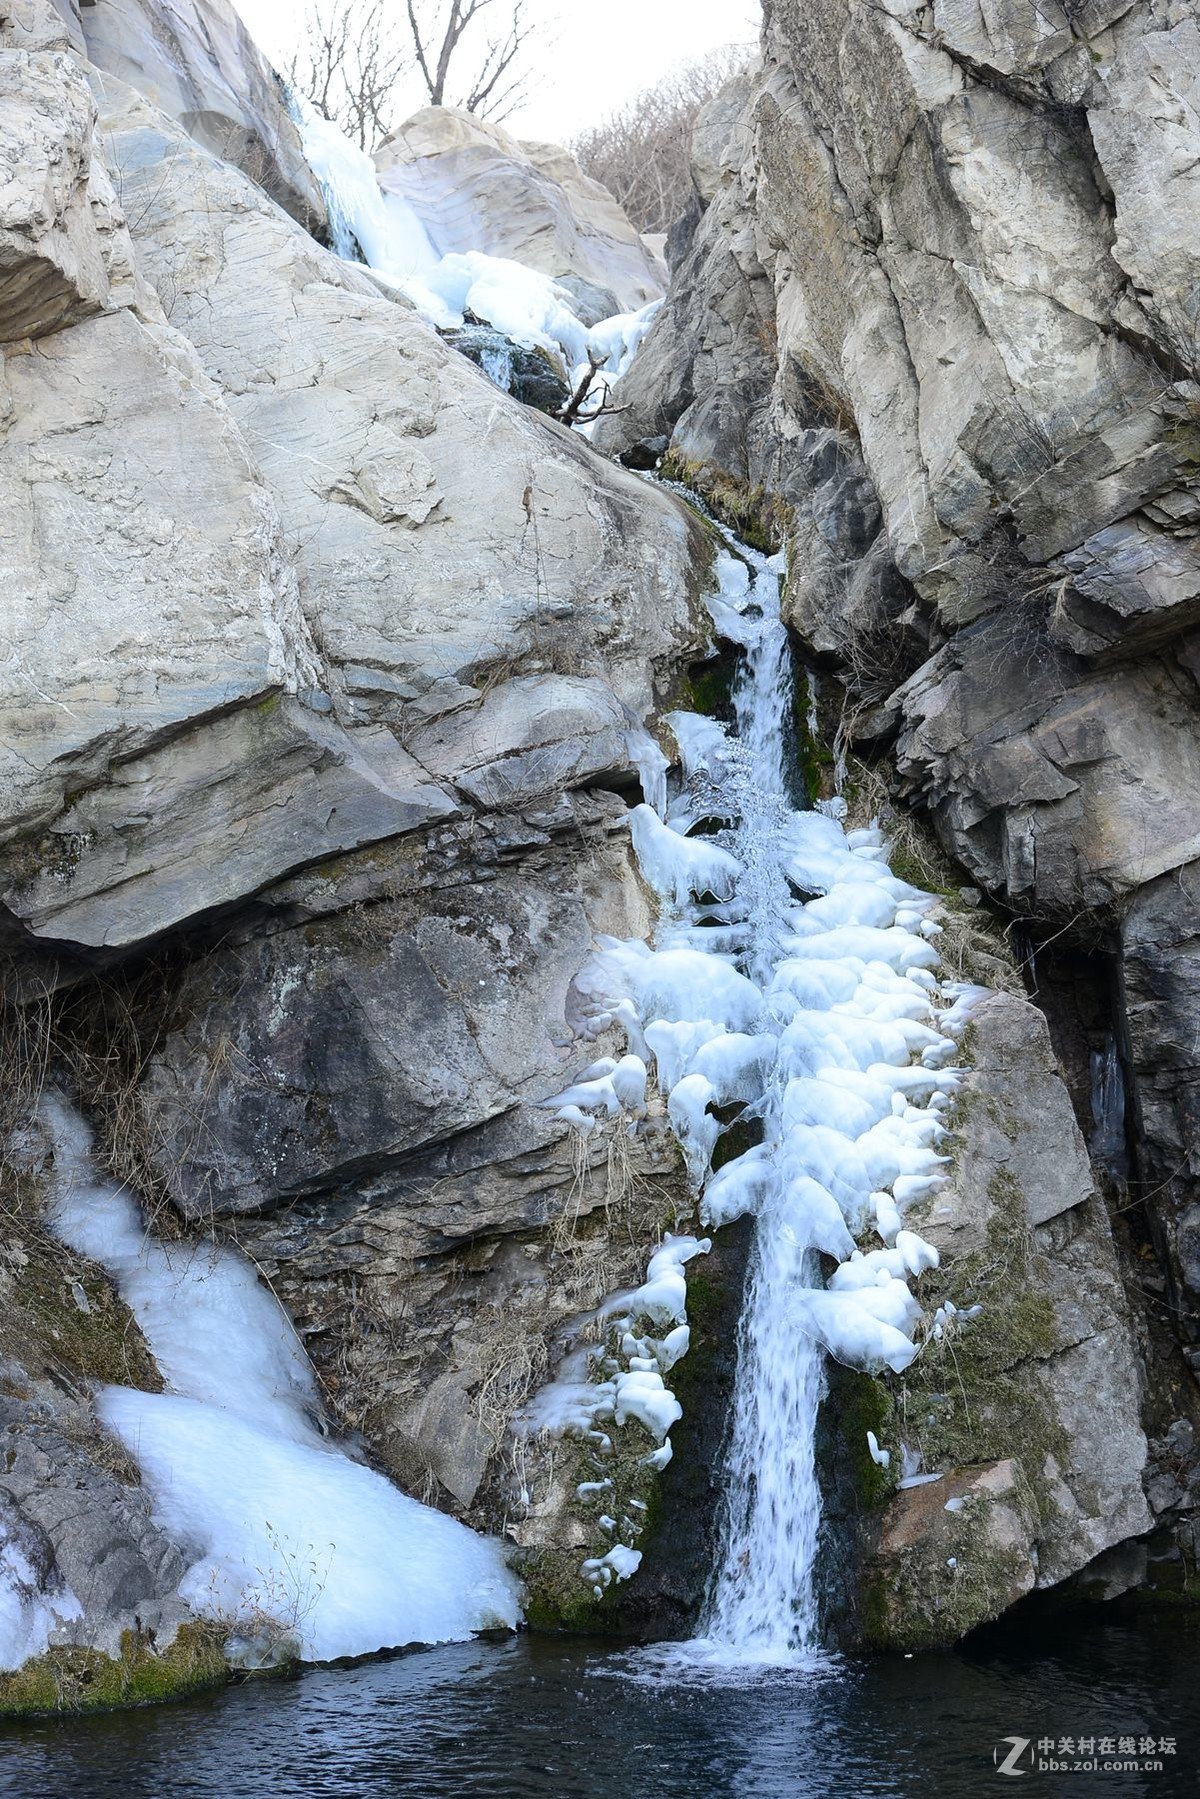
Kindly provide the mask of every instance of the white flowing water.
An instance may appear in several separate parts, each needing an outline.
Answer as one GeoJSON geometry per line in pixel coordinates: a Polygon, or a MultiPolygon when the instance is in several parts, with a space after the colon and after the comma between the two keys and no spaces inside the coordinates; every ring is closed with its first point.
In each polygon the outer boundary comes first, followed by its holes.
{"type": "MultiPolygon", "coordinates": [[[[727,1462],[721,1549],[701,1627],[705,1640],[751,1652],[810,1647],[817,1639],[813,1578],[821,1511],[815,1452],[817,1413],[824,1386],[822,1353],[814,1338],[796,1335],[788,1300],[794,1286],[819,1284],[817,1261],[788,1226],[780,1188],[761,1206],[742,1317],[731,1439],[727,1462]]],[[[764,987],[778,964],[793,896],[787,875],[787,821],[792,808],[788,779],[788,731],[795,695],[791,651],[779,612],[779,576],[763,562],[750,565],[746,611],[724,621],[744,648],[732,695],[740,757],[735,851],[746,871],[738,881],[737,901],[752,929],[744,950],[746,972],[764,987]]],[[[764,1084],[760,1115],[765,1142],[781,1136],[782,1088],[775,1069],[764,1084]]]]}
{"type": "MultiPolygon", "coordinates": [[[[630,1033],[631,1062],[652,1058],[706,1227],[752,1212],[757,1221],[741,1329],[718,1554],[698,1637],[685,1654],[703,1667],[809,1663],[819,1641],[815,1577],[822,1519],[814,1442],[827,1354],[861,1370],[905,1369],[946,1313],[929,1316],[908,1283],[938,1263],[937,1251],[903,1224],[903,1210],[942,1185],[941,1117],[955,1085],[955,1039],[980,991],[937,979],[935,900],[891,875],[879,830],[843,831],[838,807],[799,809],[788,778],[794,692],[787,636],[779,614],[781,566],[726,537],[731,549],[718,557],[719,593],[708,601],[716,632],[741,648],[731,728],[686,711],[669,716],[684,768],[680,792],[634,808],[630,823],[642,872],[661,898],[654,943],[603,939],[593,980],[598,1028],[619,1019],[630,1033]],[[712,1169],[729,1107],[762,1141],[712,1169]],[[821,1257],[838,1264],[825,1279],[821,1257]]],[[[575,1123],[588,1089],[566,1093],[575,1123]]]]}

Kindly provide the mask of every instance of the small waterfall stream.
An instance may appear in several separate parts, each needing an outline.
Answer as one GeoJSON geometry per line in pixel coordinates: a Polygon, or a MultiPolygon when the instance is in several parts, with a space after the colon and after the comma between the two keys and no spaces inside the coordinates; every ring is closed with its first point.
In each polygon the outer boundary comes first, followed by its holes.
{"type": "Polygon", "coordinates": [[[717,634],[740,648],[731,728],[690,712],[669,715],[684,769],[681,790],[668,802],[634,808],[632,832],[642,871],[661,899],[653,945],[606,940],[599,957],[612,1011],[630,1026],[631,1047],[653,1061],[708,1228],[752,1212],[756,1230],[742,1321],[717,1557],[696,1641],[674,1651],[699,1665],[809,1664],[820,1646],[815,1570],[822,1521],[814,1438],[827,1354],[858,1368],[903,1370],[934,1326],[908,1283],[938,1262],[937,1251],[902,1224],[905,1207],[933,1194],[942,1182],[941,1117],[955,1085],[955,1038],[980,990],[938,980],[936,900],[891,875],[878,829],[844,831],[838,802],[811,810],[798,807],[789,777],[794,684],[787,634],[780,615],[780,565],[726,534],[717,567],[719,594],[708,601],[717,634]],[[731,1109],[761,1140],[713,1169],[713,1156],[731,1109]],[[838,1264],[826,1280],[821,1256],[838,1264]]]}
{"type": "MultiPolygon", "coordinates": [[[[787,1303],[794,1284],[818,1285],[816,1257],[803,1250],[786,1220],[777,1189],[760,1209],[739,1340],[736,1397],[726,1469],[720,1558],[715,1568],[700,1630],[706,1640],[747,1650],[807,1649],[817,1641],[813,1580],[821,1509],[814,1448],[818,1406],[823,1389],[823,1355],[813,1339],[795,1334],[787,1303]]],[[[791,809],[788,774],[788,732],[795,695],[791,651],[779,609],[779,575],[764,559],[747,562],[747,607],[723,620],[742,649],[732,691],[736,735],[742,751],[734,845],[744,870],[736,895],[751,930],[744,952],[745,971],[763,988],[779,962],[792,894],[786,871],[787,820],[791,809]]],[[[782,1087],[775,1069],[764,1084],[760,1112],[765,1143],[781,1136],[782,1087]]]]}

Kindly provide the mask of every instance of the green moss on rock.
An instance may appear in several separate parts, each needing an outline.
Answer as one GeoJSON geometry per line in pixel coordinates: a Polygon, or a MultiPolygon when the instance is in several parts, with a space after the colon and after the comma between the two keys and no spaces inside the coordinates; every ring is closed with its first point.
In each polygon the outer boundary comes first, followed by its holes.
{"type": "Polygon", "coordinates": [[[688,672],[686,690],[689,709],[725,723],[733,718],[732,692],[737,666],[737,654],[732,646],[725,646],[705,662],[693,665],[688,672]]]}
{"type": "Polygon", "coordinates": [[[882,1446],[887,1440],[893,1409],[893,1399],[884,1383],[867,1374],[845,1369],[838,1383],[836,1427],[849,1449],[850,1471],[856,1503],[863,1512],[876,1510],[885,1503],[895,1489],[896,1477],[893,1467],[880,1467],[871,1456],[866,1434],[871,1431],[882,1446]]]}
{"type": "Polygon", "coordinates": [[[0,1715],[12,1717],[81,1713],[147,1705],[185,1697],[225,1682],[230,1673],[223,1651],[224,1629],[216,1624],[196,1621],[181,1625],[172,1643],[160,1652],[147,1636],[132,1631],[124,1633],[119,1657],[110,1657],[85,1647],[54,1648],[15,1671],[0,1676],[0,1715]]]}
{"type": "Polygon", "coordinates": [[[619,1519],[640,1513],[641,1532],[632,1545],[644,1551],[658,1516],[656,1473],[644,1465],[644,1457],[655,1448],[654,1440],[636,1420],[609,1429],[612,1452],[599,1459],[588,1441],[572,1438],[563,1443],[564,1462],[560,1477],[571,1491],[587,1481],[608,1480],[612,1485],[588,1501],[575,1497],[570,1510],[585,1528],[588,1540],[584,1546],[543,1546],[526,1551],[517,1564],[526,1592],[524,1612],[530,1628],[548,1632],[604,1635],[621,1632],[622,1584],[614,1579],[598,1594],[580,1571],[586,1560],[603,1558],[617,1540],[626,1540],[621,1533],[608,1534],[598,1523],[604,1513],[619,1519]],[[632,1500],[640,1501],[645,1510],[629,1506],[632,1500]]]}
{"type": "Polygon", "coordinates": [[[950,1299],[962,1311],[976,1304],[982,1307],[980,1318],[957,1330],[951,1323],[941,1341],[931,1340],[904,1375],[893,1378],[897,1433],[920,1450],[926,1469],[959,1467],[1018,1455],[1036,1489],[1048,1454],[1064,1454],[1063,1433],[1037,1377],[1037,1365],[1061,1348],[1060,1329],[1048,1289],[1050,1272],[1035,1248],[1022,1190],[1009,1171],[998,1168],[989,1180],[988,1193],[992,1206],[984,1247],[921,1279],[936,1282],[938,1300],[950,1299]]]}
{"type": "Polygon", "coordinates": [[[526,1617],[532,1629],[653,1638],[684,1636],[694,1624],[714,1558],[720,1505],[721,1453],[735,1369],[737,1329],[752,1228],[748,1219],[725,1228],[709,1255],[694,1259],[688,1266],[687,1301],[691,1346],[667,1377],[684,1413],[671,1432],[674,1457],[662,1473],[647,1467],[645,1459],[657,1444],[636,1420],[608,1429],[613,1449],[602,1456],[588,1440],[569,1440],[556,1450],[555,1484],[572,1495],[568,1508],[577,1536],[586,1534],[586,1542],[565,1549],[553,1544],[525,1550],[518,1565],[527,1590],[526,1617]],[[641,1551],[643,1564],[627,1582],[612,1581],[598,1596],[579,1570],[587,1559],[603,1557],[618,1539],[641,1551]],[[605,1533],[598,1524],[601,1514],[638,1520],[638,1534],[605,1533]],[[609,1479],[613,1485],[588,1501],[575,1495],[579,1483],[609,1479]]]}
{"type": "MultiPolygon", "coordinates": [[[[1000,1503],[983,1494],[970,1497],[954,1520],[954,1530],[930,1529],[914,1542],[892,1551],[884,1562],[874,1561],[865,1576],[860,1604],[862,1646],[877,1652],[909,1652],[950,1647],[982,1624],[997,1617],[1032,1585],[1032,1575],[1026,1554],[994,1531],[993,1505],[1002,1503],[1026,1512],[1033,1500],[1024,1485],[1000,1503]]],[[[940,1492],[931,1503],[940,1509],[943,1503],[940,1492]]]]}

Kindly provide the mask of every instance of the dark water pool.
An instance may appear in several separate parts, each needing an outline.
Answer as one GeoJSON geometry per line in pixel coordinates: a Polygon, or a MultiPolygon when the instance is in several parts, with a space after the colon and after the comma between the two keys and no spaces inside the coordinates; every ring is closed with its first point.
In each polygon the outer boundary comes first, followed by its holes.
{"type": "Polygon", "coordinates": [[[942,1656],[840,1664],[822,1674],[753,1678],[738,1686],[691,1682],[650,1671],[636,1654],[528,1638],[452,1647],[344,1669],[317,1669],[289,1682],[244,1685],[183,1705],[76,1722],[9,1727],[0,1741],[0,1791],[26,1799],[187,1796],[233,1799],[418,1796],[422,1799],[578,1795],[583,1799],[778,1799],[785,1795],[839,1799],[966,1799],[993,1792],[1168,1796],[1200,1794],[1200,1619],[1175,1617],[1122,1622],[1091,1613],[1066,1624],[942,1656]],[[1055,1760],[1078,1759],[1078,1739],[1138,1739],[1153,1735],[1162,1770],[1037,1772],[1025,1750],[1011,1776],[996,1772],[994,1751],[1000,1738],[1053,1739],[1055,1760]],[[1176,1753],[1158,1753],[1159,1738],[1174,1738],[1176,1753]]]}

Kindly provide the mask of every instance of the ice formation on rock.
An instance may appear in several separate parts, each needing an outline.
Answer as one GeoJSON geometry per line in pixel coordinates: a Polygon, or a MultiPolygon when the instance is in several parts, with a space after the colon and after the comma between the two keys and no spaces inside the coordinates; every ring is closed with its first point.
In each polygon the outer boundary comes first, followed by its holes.
{"type": "MultiPolygon", "coordinates": [[[[412,303],[433,326],[443,330],[459,329],[470,315],[525,348],[544,350],[561,363],[572,391],[589,370],[591,358],[600,365],[581,420],[584,428],[631,362],[663,302],[657,299],[633,312],[619,313],[589,327],[579,318],[573,293],[550,276],[514,260],[477,250],[441,252],[436,242],[436,224],[428,228],[402,194],[381,191],[373,160],[297,92],[290,101],[308,161],[325,195],[335,251],[348,260],[362,259],[378,278],[412,303]]],[[[512,371],[503,357],[490,356],[481,364],[492,379],[506,387],[512,371]]]]}
{"type": "Polygon", "coordinates": [[[127,1191],[94,1176],[89,1128],[62,1100],[47,1096],[40,1115],[54,1155],[54,1205],[49,1222],[61,1239],[108,1270],[134,1314],[165,1380],[162,1394],[108,1385],[97,1393],[97,1414],[139,1462],[157,1521],[191,1559],[179,1591],[198,1613],[229,1622],[235,1652],[252,1661],[285,1652],[320,1661],[412,1644],[462,1640],[481,1629],[516,1626],[520,1619],[519,1588],[499,1544],[403,1494],[326,1434],[314,1374],[289,1318],[246,1261],[232,1249],[207,1243],[157,1241],[127,1191]]]}
{"type": "Polygon", "coordinates": [[[57,1626],[77,1621],[83,1614],[78,1598],[64,1585],[56,1591],[47,1591],[44,1576],[29,1552],[34,1546],[22,1541],[23,1531],[0,1517],[0,1673],[16,1669],[28,1660],[46,1653],[57,1626]]]}
{"type": "MultiPolygon", "coordinates": [[[[758,1226],[741,1333],[721,1551],[696,1652],[712,1659],[789,1659],[817,1641],[812,1576],[821,1514],[813,1442],[826,1353],[857,1369],[903,1371],[944,1321],[946,1307],[929,1320],[909,1283],[938,1264],[937,1251],[902,1224],[905,1210],[943,1181],[942,1116],[956,1085],[955,1041],[981,991],[938,979],[936,900],[891,874],[879,830],[845,831],[836,804],[809,810],[796,806],[788,754],[793,674],[778,598],[782,565],[730,540],[718,561],[719,592],[709,601],[716,630],[741,648],[732,729],[687,712],[670,717],[683,768],[683,787],[667,805],[636,807],[630,823],[641,870],[660,898],[660,919],[653,943],[604,939],[587,978],[597,1031],[619,1020],[630,1031],[631,1059],[651,1061],[697,1197],[701,1222],[712,1229],[750,1212],[758,1226]],[[712,1171],[712,1159],[724,1129],[716,1110],[731,1106],[762,1140],[712,1171]],[[873,1235],[883,1246],[862,1252],[855,1242],[873,1235]],[[838,1264],[825,1280],[820,1257],[838,1264]]],[[[573,1122],[616,1113],[612,1074],[593,1071],[554,1101],[573,1122]]],[[[540,1397],[545,1421],[595,1424],[582,1362],[571,1382],[540,1397]]],[[[669,1275],[659,1252],[641,1294],[641,1310],[662,1323],[672,1315],[669,1302],[655,1313],[644,1297],[669,1275]]],[[[616,1397],[631,1375],[616,1375],[602,1389],[615,1417],[640,1414],[616,1397]]],[[[655,1434],[665,1436],[669,1410],[656,1390],[655,1434]]],[[[583,1577],[607,1583],[596,1561],[585,1564],[583,1577]]]]}

